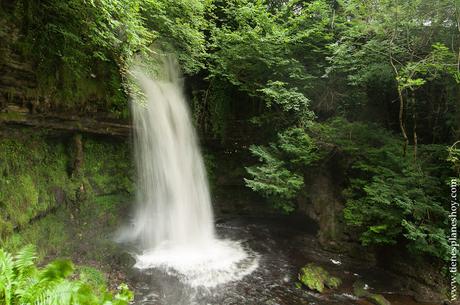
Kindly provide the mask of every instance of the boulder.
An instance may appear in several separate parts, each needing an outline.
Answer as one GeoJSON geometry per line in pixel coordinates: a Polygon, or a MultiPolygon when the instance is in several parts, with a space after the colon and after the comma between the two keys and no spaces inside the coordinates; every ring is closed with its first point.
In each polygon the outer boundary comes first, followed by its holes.
{"type": "Polygon", "coordinates": [[[391,304],[383,295],[379,294],[375,294],[370,292],[366,290],[365,286],[366,286],[364,282],[360,281],[356,281],[353,285],[353,291],[355,296],[359,298],[363,298],[367,300],[373,304],[380,305],[391,305],[391,304]]]}
{"type": "Polygon", "coordinates": [[[341,281],[339,278],[331,276],[325,269],[321,267],[314,264],[308,264],[301,268],[298,275],[298,278],[301,283],[310,289],[322,293],[326,287],[333,289],[337,288],[341,285],[341,281]]]}

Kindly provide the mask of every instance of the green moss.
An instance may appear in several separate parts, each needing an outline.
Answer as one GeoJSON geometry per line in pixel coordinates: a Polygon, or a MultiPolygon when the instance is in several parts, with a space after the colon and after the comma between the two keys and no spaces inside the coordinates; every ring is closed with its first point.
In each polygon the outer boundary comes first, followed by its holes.
{"type": "MultiPolygon", "coordinates": [[[[36,244],[40,258],[71,257],[75,259],[96,262],[101,262],[112,259],[119,251],[109,237],[119,225],[120,213],[126,209],[126,204],[130,202],[132,198],[127,195],[114,194],[103,196],[92,196],[77,206],[71,205],[60,208],[53,212],[30,223],[20,230],[12,233],[0,243],[1,247],[13,252],[28,244],[36,244]]],[[[87,274],[87,276],[96,276],[94,275],[87,274]]]]}
{"type": "Polygon", "coordinates": [[[117,194],[103,195],[95,196],[89,200],[88,200],[80,206],[80,212],[79,216],[83,223],[90,223],[96,219],[100,222],[104,223],[109,226],[113,226],[117,225],[118,217],[117,213],[119,209],[124,203],[131,202],[132,198],[129,194],[123,194],[117,194]]]}
{"type": "Polygon", "coordinates": [[[374,304],[379,305],[391,305],[391,304],[385,297],[380,294],[375,294],[370,292],[365,289],[365,283],[361,281],[356,281],[353,285],[353,292],[355,296],[359,298],[363,298],[368,300],[374,304]]]}
{"type": "MultiPolygon", "coordinates": [[[[46,134],[31,133],[25,131],[5,138],[0,143],[0,240],[12,234],[13,230],[22,228],[37,216],[43,215],[59,205],[80,205],[85,202],[93,202],[97,195],[109,195],[122,193],[128,195],[133,191],[133,168],[130,155],[129,146],[125,143],[83,138],[83,152],[84,158],[82,174],[77,177],[72,176],[70,171],[73,160],[73,153],[67,146],[72,136],[56,138],[46,134]]],[[[109,197],[106,202],[120,202],[109,197]]],[[[105,204],[104,208],[104,212],[109,212],[110,208],[105,204]]],[[[98,199],[96,203],[101,203],[103,199],[98,199]]]]}
{"type": "Polygon", "coordinates": [[[37,245],[39,257],[43,258],[49,256],[67,256],[71,254],[70,241],[70,235],[68,232],[68,226],[66,222],[68,220],[68,216],[64,211],[60,211],[56,214],[50,214],[30,224],[21,230],[10,235],[5,239],[1,246],[10,251],[17,251],[28,244],[32,244],[37,245]]]}
{"type": "Polygon", "coordinates": [[[372,294],[369,299],[374,303],[377,305],[391,305],[390,303],[386,298],[379,294],[372,294]]]}
{"type": "Polygon", "coordinates": [[[309,289],[317,291],[321,293],[324,291],[325,287],[332,288],[336,288],[341,285],[341,281],[339,278],[331,276],[326,270],[321,267],[314,264],[309,264],[300,269],[298,277],[301,283],[308,287],[309,289]]]}
{"type": "Polygon", "coordinates": [[[365,290],[365,283],[361,281],[356,281],[353,285],[353,292],[355,296],[360,298],[365,296],[369,293],[365,290]]]}
{"type": "Polygon", "coordinates": [[[12,229],[22,227],[35,217],[55,206],[54,189],[63,189],[70,184],[66,166],[68,159],[63,145],[39,136],[31,135],[25,133],[18,137],[3,139],[0,145],[0,188],[0,221],[9,225],[0,227],[0,237],[10,233],[12,229]]]}
{"type": "Polygon", "coordinates": [[[17,112],[1,112],[0,115],[0,121],[3,120],[20,120],[24,118],[24,114],[17,112]]]}
{"type": "Polygon", "coordinates": [[[120,193],[132,193],[134,190],[133,178],[134,172],[129,146],[125,143],[120,143],[108,141],[96,141],[92,139],[84,139],[84,167],[83,171],[85,176],[88,177],[90,183],[93,187],[96,194],[101,195],[120,193]]]}
{"type": "Polygon", "coordinates": [[[339,278],[335,277],[329,277],[325,283],[327,287],[332,288],[334,289],[339,287],[342,283],[342,282],[339,278]]]}

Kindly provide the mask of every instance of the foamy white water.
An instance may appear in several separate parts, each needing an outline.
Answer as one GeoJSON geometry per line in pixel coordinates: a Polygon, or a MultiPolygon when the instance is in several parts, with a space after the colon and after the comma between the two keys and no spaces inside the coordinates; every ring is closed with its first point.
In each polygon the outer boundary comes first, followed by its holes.
{"type": "Polygon", "coordinates": [[[159,246],[138,256],[135,267],[142,269],[146,269],[154,267],[162,269],[171,275],[177,276],[181,281],[186,283],[193,287],[203,286],[206,287],[213,287],[233,281],[239,280],[256,270],[258,266],[258,255],[251,251],[243,248],[240,244],[234,241],[213,239],[210,244],[204,247],[197,247],[193,245],[178,245],[170,247],[165,247],[159,246]]]}
{"type": "Polygon", "coordinates": [[[253,254],[249,255],[238,242],[226,240],[218,240],[215,236],[213,215],[206,173],[195,132],[184,96],[178,70],[170,60],[165,67],[166,80],[153,80],[142,72],[135,72],[135,77],[145,96],[145,101],[133,101],[132,110],[134,130],[134,147],[138,173],[137,207],[133,225],[121,231],[119,240],[138,243],[143,252],[136,257],[136,267],[142,269],[161,268],[178,275],[179,278],[193,286],[212,286],[239,279],[257,268],[257,256],[253,254]]]}

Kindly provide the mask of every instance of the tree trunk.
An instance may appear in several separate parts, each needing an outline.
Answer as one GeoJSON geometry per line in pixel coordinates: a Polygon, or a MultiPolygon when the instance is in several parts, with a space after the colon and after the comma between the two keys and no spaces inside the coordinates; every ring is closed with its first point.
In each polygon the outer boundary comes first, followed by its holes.
{"type": "MultiPolygon", "coordinates": [[[[402,90],[399,86],[399,85],[398,81],[396,83],[398,95],[398,98],[400,103],[399,112],[399,117],[398,115],[400,129],[403,136],[404,141],[403,148],[403,156],[406,156],[407,149],[409,142],[406,130],[404,124],[404,99],[402,90]]],[[[399,72],[393,61],[393,57],[390,53],[390,63],[394,71],[396,81],[399,77],[399,72]]]]}
{"type": "Polygon", "coordinates": [[[406,130],[404,124],[404,118],[403,120],[404,114],[404,98],[401,90],[398,85],[398,95],[400,104],[399,111],[399,124],[401,132],[403,136],[404,141],[403,150],[403,156],[406,156],[406,153],[409,142],[406,130]]]}
{"type": "Polygon", "coordinates": [[[410,100],[411,98],[411,104],[413,108],[413,112],[412,116],[413,122],[413,134],[414,152],[413,150],[414,156],[414,161],[418,160],[417,159],[417,151],[418,147],[417,146],[418,142],[417,133],[416,111],[416,107],[415,94],[412,90],[410,93],[411,95],[410,100]]]}

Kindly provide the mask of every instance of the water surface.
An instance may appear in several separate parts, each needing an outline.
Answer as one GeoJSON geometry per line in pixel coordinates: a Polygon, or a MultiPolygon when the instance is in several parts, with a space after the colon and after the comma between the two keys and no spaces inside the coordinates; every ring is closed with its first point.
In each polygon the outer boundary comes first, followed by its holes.
{"type": "MultiPolygon", "coordinates": [[[[354,281],[360,279],[369,285],[372,292],[386,293],[386,297],[395,305],[407,305],[416,304],[411,297],[399,295],[398,287],[392,285],[392,275],[388,274],[383,270],[370,267],[358,260],[353,260],[339,254],[334,254],[321,249],[309,224],[303,220],[295,221],[291,218],[268,218],[239,217],[219,220],[216,229],[217,233],[221,238],[239,240],[249,253],[258,260],[258,268],[238,281],[230,282],[212,287],[193,287],[182,281],[180,277],[164,270],[157,268],[139,271],[134,269],[129,277],[136,292],[136,305],[154,304],[159,305],[256,305],[260,304],[275,305],[291,305],[316,304],[320,305],[339,304],[343,305],[354,304],[370,304],[365,301],[356,299],[352,295],[352,285],[354,281]],[[298,268],[310,262],[314,262],[322,266],[335,276],[339,276],[344,282],[341,288],[336,291],[329,291],[322,295],[295,287],[298,268]]],[[[242,264],[252,262],[248,260],[242,264]]]]}

